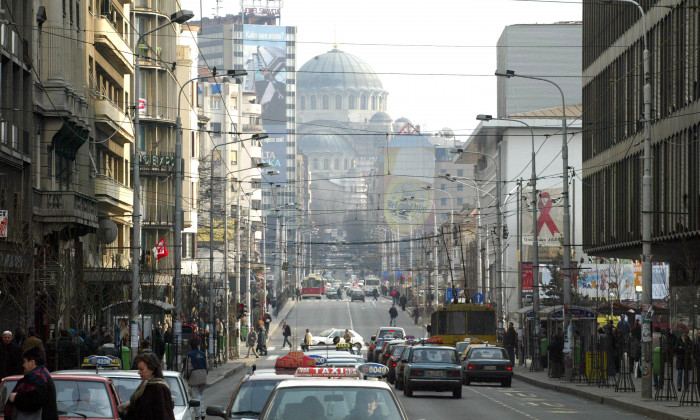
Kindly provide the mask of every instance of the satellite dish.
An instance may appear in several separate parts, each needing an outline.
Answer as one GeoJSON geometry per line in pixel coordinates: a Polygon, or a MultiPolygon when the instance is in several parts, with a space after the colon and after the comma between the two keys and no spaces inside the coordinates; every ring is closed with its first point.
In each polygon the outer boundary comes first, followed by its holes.
{"type": "Polygon", "coordinates": [[[117,237],[117,226],[112,220],[108,219],[99,219],[99,227],[97,231],[97,236],[100,242],[104,244],[109,244],[115,241],[117,237]]]}

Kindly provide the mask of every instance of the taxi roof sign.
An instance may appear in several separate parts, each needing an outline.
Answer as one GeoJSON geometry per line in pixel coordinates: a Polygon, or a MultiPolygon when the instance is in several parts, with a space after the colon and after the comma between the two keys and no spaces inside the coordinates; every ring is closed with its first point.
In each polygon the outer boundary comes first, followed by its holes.
{"type": "Polygon", "coordinates": [[[302,352],[292,351],[294,352],[290,352],[285,356],[278,358],[275,363],[275,369],[294,369],[302,367],[314,367],[318,364],[314,358],[307,356],[302,352]]]}
{"type": "Polygon", "coordinates": [[[94,355],[90,356],[84,357],[80,367],[87,368],[121,368],[121,360],[115,357],[104,355],[94,355]]]}
{"type": "Polygon", "coordinates": [[[341,377],[359,378],[361,375],[358,369],[354,367],[298,367],[295,376],[298,377],[307,377],[330,378],[343,378],[341,377]]]}
{"type": "Polygon", "coordinates": [[[351,344],[349,343],[338,343],[334,346],[337,348],[350,348],[351,346],[351,344]]]}

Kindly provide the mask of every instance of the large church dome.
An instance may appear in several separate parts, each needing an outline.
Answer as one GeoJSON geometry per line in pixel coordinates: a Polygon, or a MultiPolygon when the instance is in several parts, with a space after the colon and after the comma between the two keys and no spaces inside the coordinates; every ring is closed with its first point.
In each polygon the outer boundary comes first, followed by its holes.
{"type": "Polygon", "coordinates": [[[319,90],[323,89],[338,90],[355,90],[360,91],[367,90],[372,91],[383,90],[382,83],[370,66],[358,57],[335,48],[324,54],[318,55],[307,62],[298,70],[298,90],[319,90]]]}

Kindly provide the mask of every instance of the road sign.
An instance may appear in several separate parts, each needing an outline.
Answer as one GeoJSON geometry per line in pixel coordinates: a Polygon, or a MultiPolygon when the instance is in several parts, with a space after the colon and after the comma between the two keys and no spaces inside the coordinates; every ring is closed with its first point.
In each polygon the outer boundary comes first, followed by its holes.
{"type": "Polygon", "coordinates": [[[412,278],[410,276],[408,279],[409,284],[410,283],[412,282],[412,278]]]}
{"type": "Polygon", "coordinates": [[[483,303],[484,299],[484,296],[480,293],[475,293],[473,299],[475,303],[483,303]]]}

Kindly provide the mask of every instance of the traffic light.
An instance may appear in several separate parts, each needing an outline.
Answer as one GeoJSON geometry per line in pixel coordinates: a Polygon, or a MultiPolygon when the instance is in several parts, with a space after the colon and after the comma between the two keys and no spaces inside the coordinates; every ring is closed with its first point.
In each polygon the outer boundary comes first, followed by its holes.
{"type": "Polygon", "coordinates": [[[403,284],[405,277],[404,275],[401,275],[400,279],[400,283],[403,284]]]}

